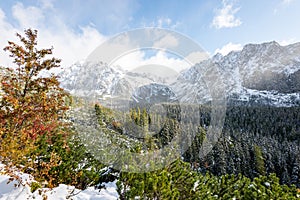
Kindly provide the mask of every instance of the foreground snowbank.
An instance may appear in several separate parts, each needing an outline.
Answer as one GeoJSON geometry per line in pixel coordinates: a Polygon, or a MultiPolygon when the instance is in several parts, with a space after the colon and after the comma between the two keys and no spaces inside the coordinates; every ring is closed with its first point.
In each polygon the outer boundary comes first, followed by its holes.
{"type": "Polygon", "coordinates": [[[47,188],[37,189],[33,194],[31,191],[30,184],[34,181],[33,177],[27,174],[16,171],[13,172],[13,175],[16,175],[20,177],[19,181],[15,180],[11,180],[12,176],[9,176],[4,173],[4,166],[0,164],[0,200],[23,200],[25,199],[32,200],[30,199],[41,200],[45,199],[50,200],[63,200],[67,199],[80,200],[86,200],[84,199],[93,200],[114,200],[118,198],[118,194],[116,190],[116,186],[115,182],[108,183],[104,186],[107,188],[100,191],[96,190],[92,187],[90,187],[85,190],[79,190],[74,188],[74,186],[69,186],[62,184],[57,187],[52,189],[47,188]]]}

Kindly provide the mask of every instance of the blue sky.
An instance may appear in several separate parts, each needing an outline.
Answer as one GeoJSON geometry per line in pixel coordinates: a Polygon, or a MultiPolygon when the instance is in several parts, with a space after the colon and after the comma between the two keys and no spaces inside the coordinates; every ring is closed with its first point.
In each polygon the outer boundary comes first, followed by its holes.
{"type": "MultiPolygon", "coordinates": [[[[220,52],[225,54],[231,50],[239,49],[247,43],[261,43],[275,40],[284,45],[300,41],[300,27],[298,21],[300,17],[300,0],[294,0],[181,0],[99,0],[36,0],[19,1],[15,0],[6,1],[2,0],[0,4],[0,42],[1,48],[5,46],[7,40],[15,40],[14,33],[31,27],[39,30],[41,46],[53,46],[57,56],[63,59],[63,64],[68,65],[87,56],[91,51],[108,38],[123,31],[144,27],[156,27],[167,28],[184,34],[196,41],[211,55],[220,52]]],[[[6,55],[0,52],[0,64],[7,64],[6,55]]]]}

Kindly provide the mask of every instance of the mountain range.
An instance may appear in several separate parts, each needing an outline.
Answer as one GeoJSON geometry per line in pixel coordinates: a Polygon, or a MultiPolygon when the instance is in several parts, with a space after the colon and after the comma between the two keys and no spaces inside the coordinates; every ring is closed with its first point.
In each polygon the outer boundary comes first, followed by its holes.
{"type": "Polygon", "coordinates": [[[228,102],[230,104],[257,105],[286,106],[300,106],[300,43],[291,44],[286,46],[281,46],[276,41],[259,44],[246,44],[241,51],[233,51],[226,55],[216,54],[211,58],[201,62],[192,67],[181,72],[175,77],[169,77],[156,76],[152,73],[148,73],[147,70],[131,71],[126,71],[119,67],[113,67],[101,62],[97,63],[78,62],[63,71],[59,74],[62,87],[74,94],[79,95],[90,95],[95,94],[102,97],[121,96],[129,99],[134,93],[136,98],[136,89],[142,86],[159,83],[160,88],[155,85],[151,91],[155,90],[164,91],[161,87],[169,88],[176,94],[178,99],[183,102],[196,102],[203,103],[209,101],[211,98],[209,86],[217,80],[214,76],[202,78],[204,74],[211,69],[216,70],[208,73],[212,75],[218,73],[223,84],[228,102]]]}

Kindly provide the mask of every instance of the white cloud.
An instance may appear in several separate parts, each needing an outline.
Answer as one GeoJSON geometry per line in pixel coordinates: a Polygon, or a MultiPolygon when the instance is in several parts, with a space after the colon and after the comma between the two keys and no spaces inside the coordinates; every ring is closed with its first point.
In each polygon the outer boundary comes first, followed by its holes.
{"type": "Polygon", "coordinates": [[[167,48],[174,47],[178,46],[178,39],[171,34],[168,34],[166,35],[162,38],[154,43],[153,46],[157,48],[161,48],[165,49],[167,48]]]}
{"type": "Polygon", "coordinates": [[[11,25],[11,24],[7,22],[7,19],[5,14],[3,10],[0,7],[0,39],[1,37],[0,44],[0,65],[8,66],[11,65],[12,61],[12,60],[8,55],[8,54],[3,51],[3,48],[8,44],[7,42],[10,37],[10,41],[16,41],[15,34],[18,30],[11,25]]]}
{"type": "Polygon", "coordinates": [[[287,8],[290,7],[293,2],[295,2],[295,0],[281,0],[273,10],[273,14],[275,15],[280,14],[280,10],[281,12],[282,10],[287,8]]]}
{"type": "Polygon", "coordinates": [[[240,19],[238,17],[237,19],[235,15],[239,10],[241,8],[234,8],[233,4],[228,3],[227,1],[223,0],[222,2],[223,6],[221,9],[217,9],[216,11],[216,15],[214,17],[212,22],[212,26],[218,29],[224,28],[228,28],[240,26],[242,23],[240,19]]]}
{"type": "Polygon", "coordinates": [[[184,60],[180,59],[181,58],[168,57],[166,53],[163,51],[158,51],[155,55],[150,57],[146,59],[144,58],[145,54],[145,52],[138,50],[140,51],[131,52],[128,54],[124,55],[113,63],[113,65],[117,65],[122,66],[122,68],[129,70],[133,70],[139,67],[147,65],[155,65],[164,66],[172,69],[178,72],[191,66],[190,65],[190,64],[184,60]]]}
{"type": "Polygon", "coordinates": [[[292,39],[282,40],[277,42],[282,46],[284,46],[295,43],[298,41],[294,38],[290,38],[292,39]]]}
{"type": "Polygon", "coordinates": [[[223,55],[224,56],[231,52],[232,51],[237,51],[242,49],[243,48],[241,44],[234,44],[230,42],[230,43],[227,44],[220,49],[219,48],[215,50],[215,54],[219,53],[223,55]]]}
{"type": "Polygon", "coordinates": [[[142,27],[152,27],[165,28],[176,29],[182,24],[179,21],[173,22],[172,19],[171,19],[167,17],[158,17],[156,21],[151,21],[153,22],[148,23],[144,21],[145,19],[143,21],[141,24],[142,27]]]}
{"type": "Polygon", "coordinates": [[[200,52],[193,52],[186,57],[185,59],[189,61],[190,63],[195,64],[200,62],[209,58],[209,53],[204,51],[200,52]]]}
{"type": "Polygon", "coordinates": [[[22,3],[18,2],[12,8],[12,14],[14,18],[18,21],[21,27],[28,27],[35,28],[39,28],[38,26],[41,24],[44,19],[43,11],[39,8],[38,7],[30,6],[25,8],[22,3]]]}
{"type": "Polygon", "coordinates": [[[49,4],[44,4],[40,7],[34,6],[25,6],[21,3],[16,3],[12,8],[12,14],[15,21],[8,20],[3,10],[0,9],[0,38],[1,36],[0,44],[1,48],[0,53],[0,64],[5,66],[12,65],[9,56],[7,52],[2,51],[3,47],[7,45],[7,41],[18,41],[15,35],[17,32],[24,35],[24,29],[33,28],[38,30],[38,48],[49,48],[53,46],[53,56],[62,59],[61,67],[67,67],[79,60],[83,60],[100,44],[105,40],[105,36],[100,33],[91,25],[84,26],[79,28],[80,31],[76,31],[63,22],[56,14],[52,5],[48,3],[49,4]],[[51,19],[46,17],[50,15],[51,19]]]}
{"type": "Polygon", "coordinates": [[[43,9],[54,9],[53,2],[55,0],[39,0],[39,2],[41,5],[43,9]]]}
{"type": "MultiPolygon", "coordinates": [[[[12,13],[13,19],[8,19],[5,12],[0,8],[0,60],[0,65],[5,66],[12,66],[12,60],[9,56],[8,52],[1,51],[7,44],[7,41],[12,41],[20,43],[15,35],[17,32],[24,36],[24,29],[33,28],[38,30],[38,48],[47,48],[54,47],[53,56],[62,59],[61,67],[68,67],[78,61],[86,59],[95,49],[107,39],[107,37],[100,33],[92,24],[80,27],[79,30],[75,30],[66,24],[57,12],[56,8],[51,3],[51,1],[40,0],[39,6],[28,6],[21,3],[17,3],[12,6],[12,13]]],[[[185,61],[181,59],[168,56],[164,52],[160,51],[155,55],[149,58],[145,58],[144,52],[137,51],[117,59],[117,64],[123,66],[129,70],[143,65],[154,64],[166,66],[179,71],[190,66],[185,61]]],[[[170,44],[177,45],[178,41],[174,38],[167,36],[162,40],[166,43],[162,42],[158,44],[163,47],[170,44]]],[[[158,22],[160,26],[172,25],[171,19],[165,18],[158,22]]]]}
{"type": "Polygon", "coordinates": [[[286,5],[288,5],[295,0],[282,0],[282,3],[286,5]]]}
{"type": "Polygon", "coordinates": [[[157,22],[157,26],[159,27],[163,27],[164,24],[168,26],[170,26],[170,25],[172,22],[173,21],[169,18],[159,18],[157,22]]]}

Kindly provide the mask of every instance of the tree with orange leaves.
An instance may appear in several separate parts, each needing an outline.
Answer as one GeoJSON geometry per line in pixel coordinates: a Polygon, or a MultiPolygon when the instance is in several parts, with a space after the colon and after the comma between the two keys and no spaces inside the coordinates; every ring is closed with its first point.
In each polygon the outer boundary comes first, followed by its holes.
{"type": "Polygon", "coordinates": [[[52,74],[49,76],[43,76],[43,72],[60,66],[61,60],[54,58],[48,58],[52,53],[52,49],[37,49],[37,30],[26,29],[24,37],[19,34],[16,35],[20,39],[22,46],[12,42],[8,42],[8,46],[3,49],[9,52],[16,66],[12,67],[0,67],[1,76],[0,79],[1,83],[0,104],[0,158],[1,162],[17,165],[26,162],[26,156],[36,148],[34,144],[39,137],[45,135],[50,138],[54,134],[66,134],[64,130],[66,124],[63,120],[68,109],[67,103],[69,95],[59,86],[58,77],[52,74]]]}

